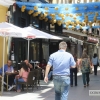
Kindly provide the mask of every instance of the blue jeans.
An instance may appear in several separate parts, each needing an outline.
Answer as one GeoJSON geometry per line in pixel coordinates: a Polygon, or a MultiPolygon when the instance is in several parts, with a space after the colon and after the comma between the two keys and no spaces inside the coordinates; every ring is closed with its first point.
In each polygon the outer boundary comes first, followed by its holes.
{"type": "Polygon", "coordinates": [[[89,79],[90,81],[89,76],[89,72],[85,73],[82,73],[83,84],[85,84],[83,85],[89,84],[89,79]]]}
{"type": "Polygon", "coordinates": [[[52,75],[53,71],[50,71],[48,75],[48,76],[49,81],[52,75]]]}
{"type": "Polygon", "coordinates": [[[68,96],[70,84],[70,77],[68,76],[59,76],[61,75],[57,76],[59,75],[54,75],[53,78],[54,85],[55,93],[55,100],[68,100],[68,96]]]}
{"type": "MultiPolygon", "coordinates": [[[[20,79],[15,80],[17,79],[14,79],[15,85],[17,80],[19,81],[17,82],[26,82],[22,79],[24,78],[18,78],[20,79]]],[[[20,90],[21,88],[21,84],[17,84],[17,90],[20,90]]]]}

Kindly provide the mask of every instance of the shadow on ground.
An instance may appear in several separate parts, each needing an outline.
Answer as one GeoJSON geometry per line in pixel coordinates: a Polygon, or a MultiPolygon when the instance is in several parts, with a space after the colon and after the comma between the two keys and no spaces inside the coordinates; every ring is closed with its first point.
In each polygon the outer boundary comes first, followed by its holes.
{"type": "MultiPolygon", "coordinates": [[[[1,97],[4,97],[5,98],[5,97],[8,99],[8,97],[12,97],[11,98],[10,100],[14,99],[15,100],[24,100],[22,99],[27,100],[54,100],[54,93],[53,82],[51,81],[50,80],[48,84],[44,83],[44,82],[42,79],[40,83],[41,84],[38,88],[37,90],[36,86],[32,92],[32,90],[30,87],[28,92],[27,93],[26,89],[20,93],[17,93],[13,91],[8,92],[4,92],[3,96],[1,97]]],[[[95,74],[90,74],[90,86],[85,88],[83,86],[82,78],[81,74],[79,77],[78,75],[78,86],[76,86],[70,87],[69,96],[68,100],[100,100],[100,95],[99,97],[95,96],[89,96],[89,90],[100,90],[100,71],[98,71],[98,75],[96,76],[93,75],[95,74]]],[[[6,99],[2,99],[3,100],[5,100],[7,100],[6,99]]]]}

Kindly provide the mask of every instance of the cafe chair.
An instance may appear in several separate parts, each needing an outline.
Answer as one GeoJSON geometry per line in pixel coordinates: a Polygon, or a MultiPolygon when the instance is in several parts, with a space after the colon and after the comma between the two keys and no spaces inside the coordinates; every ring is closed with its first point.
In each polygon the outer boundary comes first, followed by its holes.
{"type": "Polygon", "coordinates": [[[40,83],[41,73],[41,69],[33,69],[32,71],[35,73],[36,77],[35,84],[37,87],[38,89],[38,84],[40,87],[40,83]]]}
{"type": "Polygon", "coordinates": [[[35,73],[32,71],[30,71],[28,75],[27,82],[21,82],[17,81],[17,85],[18,84],[26,85],[27,91],[28,93],[28,86],[31,85],[32,87],[32,92],[33,90],[33,86],[37,85],[36,82],[37,79],[35,73]]]}

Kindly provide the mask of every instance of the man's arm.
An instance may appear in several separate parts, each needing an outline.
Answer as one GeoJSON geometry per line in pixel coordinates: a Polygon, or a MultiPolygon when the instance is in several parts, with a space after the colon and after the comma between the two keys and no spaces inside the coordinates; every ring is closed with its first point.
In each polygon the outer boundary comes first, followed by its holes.
{"type": "Polygon", "coordinates": [[[51,66],[48,64],[46,67],[45,75],[44,80],[47,84],[48,81],[48,74],[50,70],[51,66]]]}

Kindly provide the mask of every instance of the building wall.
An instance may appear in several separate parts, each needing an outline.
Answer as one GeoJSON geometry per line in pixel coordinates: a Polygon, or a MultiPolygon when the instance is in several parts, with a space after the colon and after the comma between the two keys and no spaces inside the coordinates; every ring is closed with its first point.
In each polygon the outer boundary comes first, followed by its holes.
{"type": "MultiPolygon", "coordinates": [[[[95,2],[99,2],[100,0],[52,0],[52,3],[56,3],[58,4],[65,3],[63,4],[68,3],[82,3],[95,2]]],[[[47,0],[49,1],[51,0],[47,0]]]]}
{"type": "MultiPolygon", "coordinates": [[[[6,20],[6,13],[8,8],[1,5],[0,6],[0,23],[3,22],[7,21],[6,20]]],[[[0,37],[0,67],[2,67],[2,65],[3,59],[2,61],[3,53],[3,37],[0,37]]],[[[7,40],[6,38],[6,42],[5,45],[6,43],[5,50],[5,64],[7,61],[7,40]]]]}

